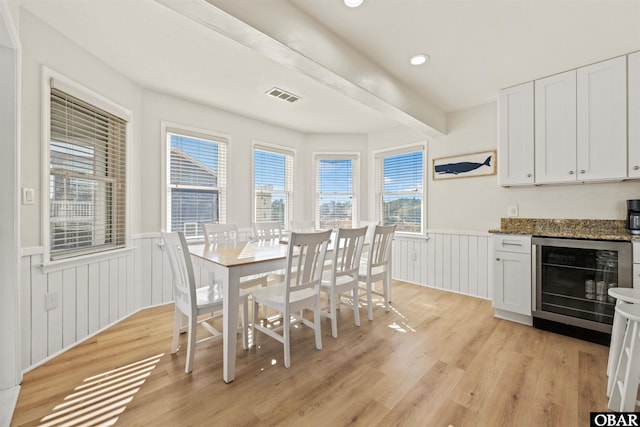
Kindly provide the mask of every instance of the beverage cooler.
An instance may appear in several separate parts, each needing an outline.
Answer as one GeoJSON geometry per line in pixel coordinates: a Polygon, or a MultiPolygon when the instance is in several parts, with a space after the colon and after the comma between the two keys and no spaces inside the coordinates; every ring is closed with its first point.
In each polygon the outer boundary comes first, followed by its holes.
{"type": "Polygon", "coordinates": [[[629,242],[546,238],[535,238],[532,240],[535,257],[535,304],[533,314],[534,326],[597,342],[607,344],[613,320],[615,300],[608,296],[607,289],[611,287],[632,287],[632,250],[629,242]]]}

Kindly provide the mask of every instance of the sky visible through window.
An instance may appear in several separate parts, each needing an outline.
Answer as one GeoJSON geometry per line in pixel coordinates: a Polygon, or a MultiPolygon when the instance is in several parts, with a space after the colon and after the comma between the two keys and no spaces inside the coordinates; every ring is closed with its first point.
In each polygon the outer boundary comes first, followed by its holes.
{"type": "Polygon", "coordinates": [[[423,156],[421,151],[418,151],[384,158],[384,193],[394,192],[421,191],[423,186],[422,182],[423,164],[423,156]]]}
{"type": "Polygon", "coordinates": [[[170,134],[170,143],[172,148],[179,150],[186,154],[213,171],[218,171],[218,144],[211,141],[180,135],[170,134]],[[206,152],[202,150],[203,143],[207,148],[206,152]]]}
{"type": "Polygon", "coordinates": [[[261,190],[285,192],[285,155],[277,153],[256,150],[254,159],[255,165],[255,183],[256,189],[261,190]]]}

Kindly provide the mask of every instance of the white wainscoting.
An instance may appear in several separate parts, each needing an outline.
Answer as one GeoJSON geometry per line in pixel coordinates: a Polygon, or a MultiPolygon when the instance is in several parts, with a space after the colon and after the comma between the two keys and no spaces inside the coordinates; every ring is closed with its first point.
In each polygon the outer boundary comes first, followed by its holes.
{"type": "Polygon", "coordinates": [[[481,298],[490,299],[492,294],[489,263],[491,238],[489,233],[479,232],[439,231],[435,230],[427,233],[428,239],[406,238],[397,235],[394,242],[392,265],[392,275],[395,279],[481,298]]]}
{"type": "MultiPolygon", "coordinates": [[[[158,232],[133,237],[133,251],[121,253],[113,257],[56,269],[49,267],[45,273],[42,268],[43,248],[23,248],[21,261],[21,329],[22,333],[21,366],[24,371],[29,370],[141,309],[170,302],[173,298],[171,271],[158,232]],[[44,310],[47,293],[57,293],[57,307],[48,311],[44,310]]],[[[427,240],[395,237],[392,265],[394,279],[487,299],[491,297],[489,271],[490,237],[488,233],[429,231],[427,240]]],[[[215,278],[207,265],[196,258],[193,264],[198,285],[214,283],[215,278]]]]}
{"type": "Polygon", "coordinates": [[[161,240],[159,233],[133,237],[134,250],[82,264],[76,263],[69,267],[62,266],[58,269],[49,267],[43,272],[43,248],[23,248],[21,260],[21,368],[26,371],[32,368],[143,308],[173,301],[170,266],[159,244],[161,240]],[[46,294],[57,293],[57,306],[49,311],[45,310],[46,294]]]}

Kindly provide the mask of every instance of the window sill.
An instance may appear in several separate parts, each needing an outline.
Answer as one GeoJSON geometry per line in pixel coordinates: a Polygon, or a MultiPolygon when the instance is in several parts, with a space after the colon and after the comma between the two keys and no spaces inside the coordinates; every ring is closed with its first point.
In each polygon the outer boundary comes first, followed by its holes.
{"type": "Polygon", "coordinates": [[[45,261],[40,266],[44,274],[45,273],[49,273],[69,268],[72,268],[109,259],[116,258],[130,254],[135,250],[132,246],[127,248],[122,248],[85,255],[54,261],[45,261]]]}

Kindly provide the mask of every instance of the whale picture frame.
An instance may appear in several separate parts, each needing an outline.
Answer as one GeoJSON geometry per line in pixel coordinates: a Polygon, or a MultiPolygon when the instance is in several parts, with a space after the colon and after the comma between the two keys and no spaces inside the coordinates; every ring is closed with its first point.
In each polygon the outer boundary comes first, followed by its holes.
{"type": "Polygon", "coordinates": [[[497,174],[497,163],[496,150],[490,151],[479,152],[433,159],[433,166],[432,168],[433,180],[440,180],[447,179],[493,175],[497,174]]]}

